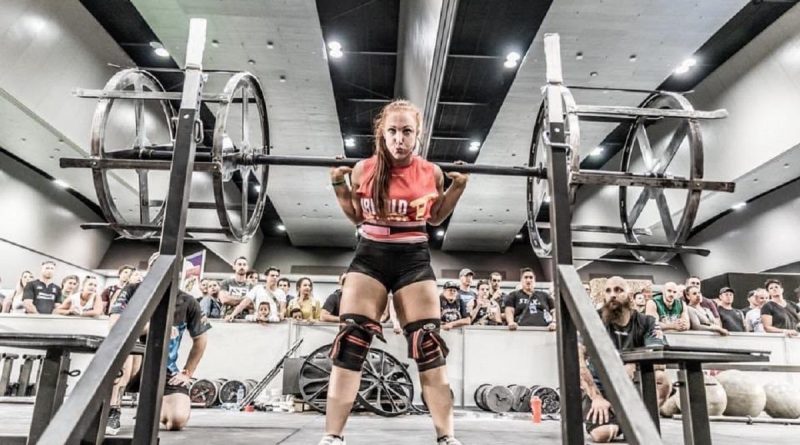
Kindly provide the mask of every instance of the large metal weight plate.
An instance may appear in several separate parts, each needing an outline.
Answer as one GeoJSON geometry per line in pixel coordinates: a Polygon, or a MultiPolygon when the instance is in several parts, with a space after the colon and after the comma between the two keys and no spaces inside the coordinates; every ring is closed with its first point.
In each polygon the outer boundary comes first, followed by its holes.
{"type": "MultiPolygon", "coordinates": [[[[550,193],[547,178],[527,177],[527,226],[531,245],[537,256],[549,256],[552,251],[552,242],[549,228],[544,228],[536,222],[547,213],[550,200],[550,193]]],[[[564,124],[567,144],[571,147],[570,154],[568,161],[571,172],[579,171],[580,155],[580,136],[578,116],[574,113],[575,103],[573,96],[566,87],[560,87],[563,107],[565,113],[564,124]]],[[[549,127],[547,101],[544,100],[539,109],[532,139],[529,158],[529,166],[547,168],[548,141],[547,128],[549,127]]],[[[570,202],[574,201],[576,186],[570,186],[570,202]]]]}
{"type": "MultiPolygon", "coordinates": [[[[692,180],[701,180],[703,176],[703,146],[700,125],[696,119],[667,119],[655,120],[639,117],[631,127],[626,138],[620,166],[622,172],[662,177],[678,174],[692,180]],[[680,156],[681,148],[686,152],[686,156],[680,156]]],[[[679,190],[668,190],[652,187],[635,188],[620,186],[619,191],[619,205],[621,222],[625,237],[628,242],[641,244],[634,229],[651,201],[655,204],[658,213],[660,226],[656,227],[648,241],[675,246],[680,246],[686,242],[697,214],[702,190],[697,189],[679,190]],[[670,203],[682,205],[681,210],[673,210],[670,203]]],[[[677,93],[662,92],[651,95],[641,107],[693,111],[695,110],[685,97],[677,93]]],[[[640,261],[665,262],[672,258],[676,253],[632,251],[632,255],[640,261]]]]}

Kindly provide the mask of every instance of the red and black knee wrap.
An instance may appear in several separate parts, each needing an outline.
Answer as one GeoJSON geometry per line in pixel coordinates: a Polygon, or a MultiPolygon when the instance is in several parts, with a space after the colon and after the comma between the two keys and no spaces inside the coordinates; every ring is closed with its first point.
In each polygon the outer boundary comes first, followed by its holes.
{"type": "Polygon", "coordinates": [[[334,365],[343,368],[355,371],[360,371],[367,354],[369,347],[374,336],[385,342],[382,332],[382,327],[380,323],[365,316],[354,314],[342,314],[340,317],[341,324],[340,331],[334,340],[332,346],[330,353],[334,365]]]}
{"type": "Polygon", "coordinates": [[[423,319],[407,324],[404,328],[404,333],[408,342],[409,352],[409,357],[416,361],[420,372],[444,366],[447,363],[445,359],[449,352],[445,342],[439,333],[440,330],[441,320],[437,319],[423,319]]]}

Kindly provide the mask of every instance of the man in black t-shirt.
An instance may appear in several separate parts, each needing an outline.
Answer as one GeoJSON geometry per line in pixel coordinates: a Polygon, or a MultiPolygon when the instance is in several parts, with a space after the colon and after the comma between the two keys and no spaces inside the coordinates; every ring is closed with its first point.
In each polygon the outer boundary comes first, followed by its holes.
{"type": "Polygon", "coordinates": [[[51,314],[56,304],[62,301],[62,293],[61,288],[52,281],[55,269],[55,262],[48,260],[41,264],[40,278],[29,282],[25,287],[23,293],[23,302],[26,313],[35,314],[51,314]]]}
{"type": "Polygon", "coordinates": [[[553,312],[555,306],[554,299],[545,292],[534,290],[535,278],[532,268],[523,268],[521,276],[521,289],[517,290],[506,295],[503,302],[505,317],[509,330],[515,330],[519,326],[534,326],[547,327],[551,331],[557,329],[553,312]]]}
{"type": "Polygon", "coordinates": [[[470,319],[466,309],[466,305],[463,300],[459,297],[459,285],[452,281],[447,281],[444,285],[443,293],[440,298],[442,329],[447,330],[462,326],[466,326],[470,324],[470,319]]]}
{"type": "MultiPolygon", "coordinates": [[[[634,308],[627,281],[617,276],[607,279],[605,286],[605,300],[599,312],[600,317],[615,347],[619,351],[631,348],[661,345],[665,344],[662,333],[654,317],[637,312],[634,308]]],[[[612,441],[619,435],[620,429],[612,407],[606,396],[598,373],[581,345],[579,351],[581,388],[584,394],[583,409],[586,429],[593,441],[603,443],[612,441]]],[[[659,404],[668,396],[671,385],[665,371],[659,370],[656,373],[656,381],[659,404]]],[[[631,363],[624,366],[631,379],[636,368],[631,363]]]]}
{"type": "Polygon", "coordinates": [[[340,313],[340,305],[342,294],[342,288],[345,282],[346,274],[342,274],[339,278],[338,283],[340,287],[327,297],[321,309],[320,320],[326,322],[334,322],[338,323],[340,321],[339,317],[340,313]]]}
{"type": "Polygon", "coordinates": [[[719,303],[717,308],[721,319],[722,327],[730,332],[746,332],[745,321],[744,314],[739,310],[732,307],[732,303],[735,297],[733,288],[728,287],[724,287],[720,289],[718,299],[719,303]]]}
{"type": "Polygon", "coordinates": [[[772,333],[781,333],[793,337],[798,336],[798,324],[800,321],[800,316],[795,305],[784,298],[782,284],[779,280],[773,279],[768,279],[765,283],[765,287],[769,293],[770,301],[766,302],[761,308],[761,319],[765,332],[772,333]]]}

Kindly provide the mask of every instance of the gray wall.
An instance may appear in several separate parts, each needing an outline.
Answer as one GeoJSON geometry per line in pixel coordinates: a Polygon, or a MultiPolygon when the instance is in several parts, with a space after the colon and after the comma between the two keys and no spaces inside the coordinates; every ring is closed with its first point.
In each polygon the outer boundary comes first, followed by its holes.
{"type": "Polygon", "coordinates": [[[633,278],[650,277],[655,284],[663,284],[670,281],[679,282],[683,282],[689,274],[678,257],[669,262],[669,266],[655,266],[640,264],[612,263],[595,261],[577,269],[582,281],[588,281],[593,278],[600,277],[607,277],[618,275],[627,278],[633,278]]]}
{"type": "Polygon", "coordinates": [[[4,154],[0,154],[0,202],[5,211],[0,219],[0,275],[3,279],[2,287],[11,287],[23,270],[29,269],[37,276],[41,261],[52,258],[57,261],[56,278],[72,273],[85,274],[88,270],[97,268],[111,241],[111,235],[107,232],[80,229],[80,224],[100,221],[99,217],[76,198],[32,170],[4,154]]]}

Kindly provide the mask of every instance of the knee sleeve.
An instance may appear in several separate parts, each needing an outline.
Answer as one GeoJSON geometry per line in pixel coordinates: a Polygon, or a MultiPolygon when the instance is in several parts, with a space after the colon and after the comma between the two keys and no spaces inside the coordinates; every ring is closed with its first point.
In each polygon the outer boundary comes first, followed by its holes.
{"type": "Polygon", "coordinates": [[[409,357],[416,361],[420,372],[444,366],[447,363],[445,359],[449,352],[445,342],[439,334],[441,322],[439,319],[425,319],[412,322],[405,326],[404,331],[408,344],[409,352],[409,357]]]}
{"type": "Polygon", "coordinates": [[[365,316],[354,314],[343,314],[339,316],[342,324],[339,332],[332,345],[330,356],[333,360],[333,365],[343,368],[355,371],[360,371],[363,363],[367,355],[373,337],[376,336],[383,341],[385,341],[382,334],[382,327],[380,323],[365,316]]]}

